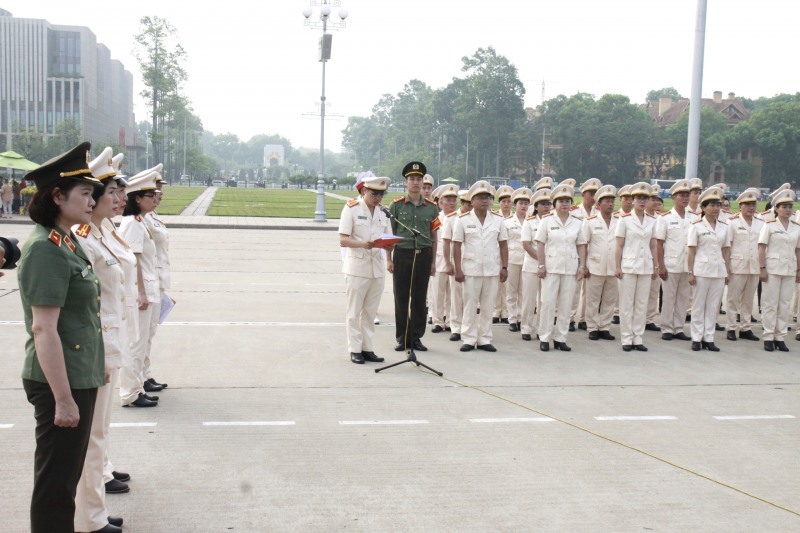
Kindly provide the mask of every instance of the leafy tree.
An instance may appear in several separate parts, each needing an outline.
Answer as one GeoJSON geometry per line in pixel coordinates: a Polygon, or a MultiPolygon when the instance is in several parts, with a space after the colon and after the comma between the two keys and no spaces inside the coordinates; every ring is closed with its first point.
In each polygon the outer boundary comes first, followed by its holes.
{"type": "Polygon", "coordinates": [[[740,146],[748,141],[759,150],[763,159],[762,180],[765,186],[775,186],[785,181],[794,182],[800,174],[800,99],[789,101],[775,101],[754,112],[748,121],[739,124],[736,129],[740,137],[740,146]]]}
{"type": "Polygon", "coordinates": [[[50,154],[52,150],[47,147],[42,134],[34,131],[24,131],[14,136],[14,151],[22,155],[27,159],[40,164],[52,157],[50,154]]]}
{"type": "Polygon", "coordinates": [[[675,100],[679,100],[683,98],[676,88],[672,87],[668,87],[666,88],[650,90],[647,94],[646,100],[657,100],[662,97],[669,97],[675,100]]]}

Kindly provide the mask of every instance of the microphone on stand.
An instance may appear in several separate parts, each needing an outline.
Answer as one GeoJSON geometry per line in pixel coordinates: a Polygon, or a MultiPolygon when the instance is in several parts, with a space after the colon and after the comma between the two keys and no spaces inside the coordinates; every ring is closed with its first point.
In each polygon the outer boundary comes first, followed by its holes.
{"type": "Polygon", "coordinates": [[[388,208],[382,205],[379,205],[380,209],[389,219],[395,218],[391,213],[388,208]]]}

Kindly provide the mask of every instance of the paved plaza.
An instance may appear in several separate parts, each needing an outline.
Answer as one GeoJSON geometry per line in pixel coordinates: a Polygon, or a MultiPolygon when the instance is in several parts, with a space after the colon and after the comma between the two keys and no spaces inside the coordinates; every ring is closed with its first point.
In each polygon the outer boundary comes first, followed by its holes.
{"type": "MultiPolygon", "coordinates": [[[[255,225],[284,229],[244,229],[245,222],[222,229],[173,227],[170,234],[174,312],[156,335],[153,359],[156,380],[169,383],[156,409],[113,408],[110,455],[117,470],[131,472],[131,493],[107,496],[110,512],[124,517],[126,532],[487,531],[800,531],[800,342],[789,340],[790,353],[764,352],[760,342],[716,340],[722,352],[691,352],[689,342],[663,342],[658,333],[646,332],[647,353],[623,352],[618,341],[589,341],[584,331],[569,335],[572,352],[538,352],[538,342],[524,342],[504,326],[494,326],[496,353],[462,352],[445,334],[426,334],[420,360],[445,374],[441,378],[407,363],[376,375],[377,364],[351,364],[344,331],[345,287],[335,221],[319,225],[303,221],[304,232],[256,220],[255,225]]],[[[24,331],[15,273],[7,271],[0,281],[0,498],[4,531],[27,532],[34,442],[32,410],[21,387],[24,331]]],[[[388,277],[378,316],[376,352],[392,363],[405,357],[395,351],[391,281],[388,277]]],[[[25,239],[32,225],[0,223],[0,235],[25,239]]]]}

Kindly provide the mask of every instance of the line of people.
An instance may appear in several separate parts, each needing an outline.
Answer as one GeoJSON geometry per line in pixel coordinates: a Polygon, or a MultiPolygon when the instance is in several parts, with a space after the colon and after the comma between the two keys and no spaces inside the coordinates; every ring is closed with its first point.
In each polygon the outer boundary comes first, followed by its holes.
{"type": "Polygon", "coordinates": [[[34,485],[31,506],[31,528],[33,532],[87,531],[121,532],[122,518],[108,516],[105,494],[129,492],[129,474],[115,470],[109,458],[109,428],[114,389],[119,376],[122,407],[156,407],[159,398],[148,394],[167,388],[152,377],[150,355],[163,291],[169,287],[168,232],[154,211],[160,200],[161,165],[128,178],[121,172],[122,153],[112,157],[112,148],[106,148],[92,161],[88,141],[49,161],[25,177],[37,185],[37,193],[31,198],[29,214],[36,225],[23,250],[18,276],[28,338],[22,378],[29,402],[33,405],[37,423],[34,485]],[[120,213],[123,217],[119,232],[111,220],[120,213]]]}

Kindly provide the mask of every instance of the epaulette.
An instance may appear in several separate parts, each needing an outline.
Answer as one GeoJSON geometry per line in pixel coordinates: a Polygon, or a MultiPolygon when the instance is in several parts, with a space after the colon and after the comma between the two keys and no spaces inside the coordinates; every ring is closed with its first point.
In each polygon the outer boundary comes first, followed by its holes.
{"type": "Polygon", "coordinates": [[[575,220],[583,221],[583,219],[581,219],[581,218],[574,215],[570,215],[570,217],[577,219],[575,220]]]}
{"type": "Polygon", "coordinates": [[[495,215],[505,219],[506,218],[510,218],[510,216],[508,217],[503,217],[503,216],[500,212],[496,212],[492,211],[493,215],[494,213],[495,215]]]}
{"type": "Polygon", "coordinates": [[[724,224],[722,225],[727,225],[727,222],[717,219],[717,222],[724,224]]]}
{"type": "Polygon", "coordinates": [[[647,213],[645,213],[645,215],[651,217],[651,218],[655,218],[655,216],[653,215],[651,215],[647,213]]]}
{"type": "Polygon", "coordinates": [[[85,238],[89,235],[91,228],[88,224],[81,224],[83,225],[79,226],[75,232],[76,235],[80,237],[85,238]]]}
{"type": "Polygon", "coordinates": [[[454,211],[450,213],[445,215],[447,217],[451,217],[457,214],[458,212],[459,211],[454,211]]]}
{"type": "Polygon", "coordinates": [[[425,203],[436,206],[437,204],[431,200],[427,198],[423,198],[424,202],[423,201],[423,205],[427,204],[425,203]]]}
{"type": "Polygon", "coordinates": [[[740,217],[740,214],[738,213],[734,215],[729,219],[732,220],[736,219],[740,217]]]}
{"type": "Polygon", "coordinates": [[[627,212],[629,213],[623,213],[619,216],[622,217],[626,217],[631,216],[632,212],[627,212]]]}
{"type": "Polygon", "coordinates": [[[621,213],[621,210],[617,210],[613,212],[612,215],[617,216],[621,213]]]}
{"type": "Polygon", "coordinates": [[[347,202],[347,206],[349,207],[353,207],[357,205],[358,205],[358,200],[357,198],[353,198],[347,202]]]}
{"type": "Polygon", "coordinates": [[[502,218],[506,219],[510,219],[514,216],[513,213],[511,214],[502,218]]]}
{"type": "Polygon", "coordinates": [[[692,221],[691,224],[696,224],[702,221],[704,219],[700,218],[699,219],[692,221]]]}
{"type": "Polygon", "coordinates": [[[470,211],[466,211],[468,212],[461,213],[457,216],[459,216],[459,218],[466,216],[470,213],[470,211]]]}
{"type": "Polygon", "coordinates": [[[800,223],[799,223],[794,220],[791,220],[790,218],[790,222],[800,226],[800,223]]]}
{"type": "Polygon", "coordinates": [[[723,209],[720,211],[730,214],[731,214],[733,213],[729,210],[727,209],[723,209]]]}
{"type": "Polygon", "coordinates": [[[540,217],[543,219],[549,217],[553,215],[552,211],[551,213],[547,213],[549,214],[542,216],[544,217],[540,217]]]}
{"type": "Polygon", "coordinates": [[[772,210],[765,210],[765,211],[758,213],[761,215],[769,214],[772,213],[772,210]]]}
{"type": "Polygon", "coordinates": [[[529,215],[531,216],[527,216],[525,220],[527,221],[530,220],[537,218],[536,215],[529,215]]]}
{"type": "Polygon", "coordinates": [[[659,215],[664,216],[669,215],[671,211],[663,211],[658,213],[661,214],[659,215]]]}
{"type": "Polygon", "coordinates": [[[491,213],[496,214],[500,214],[500,211],[498,210],[490,210],[491,213]]]}
{"type": "Polygon", "coordinates": [[[394,203],[405,200],[405,198],[406,197],[402,196],[397,198],[392,202],[394,203]]]}
{"type": "Polygon", "coordinates": [[[54,229],[49,233],[48,239],[58,247],[60,247],[62,242],[62,238],[60,234],[54,229]]]}
{"type": "Polygon", "coordinates": [[[592,220],[598,217],[596,216],[598,215],[592,215],[588,217],[587,216],[586,220],[592,220]]]}

